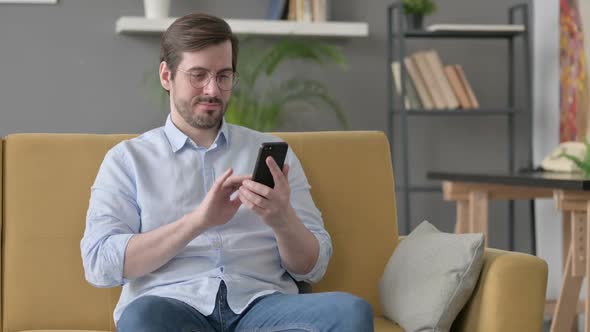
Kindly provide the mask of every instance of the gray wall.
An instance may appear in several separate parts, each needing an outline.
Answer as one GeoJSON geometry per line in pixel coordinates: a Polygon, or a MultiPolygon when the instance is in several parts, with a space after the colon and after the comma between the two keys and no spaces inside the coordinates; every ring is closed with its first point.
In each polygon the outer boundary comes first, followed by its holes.
{"type": "MultiPolygon", "coordinates": [[[[115,23],[118,16],[144,14],[141,0],[60,0],[57,5],[0,5],[0,101],[0,135],[22,132],[138,133],[162,125],[165,114],[150,98],[142,80],[146,72],[157,69],[159,36],[115,35],[115,23]]],[[[333,42],[342,47],[350,68],[344,72],[331,67],[309,73],[325,79],[333,94],[344,108],[353,129],[386,130],[387,93],[386,82],[389,68],[386,59],[386,7],[391,0],[332,0],[332,20],[369,22],[370,38],[337,40],[333,42]]],[[[414,154],[410,161],[414,183],[425,183],[424,174],[429,169],[462,169],[503,170],[506,164],[506,121],[495,118],[435,118],[413,119],[409,127],[414,143],[411,147],[414,154]]],[[[463,65],[482,105],[501,106],[506,104],[506,70],[507,51],[505,43],[494,41],[418,41],[412,43],[412,50],[436,46],[445,63],[459,63],[463,65]]],[[[520,2],[516,0],[438,0],[439,8],[425,23],[507,23],[507,7],[520,2]]],[[[198,1],[174,0],[171,15],[176,16],[197,9],[224,17],[241,18],[264,18],[268,1],[252,0],[202,0],[198,1]]],[[[412,226],[427,218],[445,231],[452,231],[454,219],[454,205],[442,201],[441,194],[414,194],[412,226]]],[[[330,113],[308,113],[288,115],[280,130],[335,130],[341,128],[330,113]]],[[[506,248],[507,215],[506,204],[491,205],[491,246],[506,248]]],[[[518,217],[517,250],[529,251],[528,217],[526,203],[517,207],[518,217]]],[[[519,120],[519,165],[526,159],[526,124],[519,120]]],[[[294,70],[307,71],[294,65],[294,70]]],[[[397,139],[391,143],[398,149],[397,139]]]]}
{"type": "MultiPolygon", "coordinates": [[[[537,0],[535,4],[535,20],[545,23],[536,25],[534,33],[536,37],[534,62],[535,68],[535,89],[534,94],[535,108],[534,157],[536,162],[540,163],[544,157],[559,144],[559,77],[560,73],[559,62],[559,3],[551,0],[537,0]]],[[[562,253],[562,229],[561,218],[560,212],[556,209],[554,200],[550,199],[536,200],[537,229],[538,249],[537,254],[548,262],[549,268],[547,298],[554,299],[558,296],[561,281],[562,253]]],[[[583,290],[580,294],[585,294],[583,290]]]]}

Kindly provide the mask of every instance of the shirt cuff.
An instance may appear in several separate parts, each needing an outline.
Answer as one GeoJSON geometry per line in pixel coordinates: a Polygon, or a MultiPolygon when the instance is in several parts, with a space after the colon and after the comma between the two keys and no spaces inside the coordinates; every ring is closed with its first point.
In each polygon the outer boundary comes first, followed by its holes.
{"type": "Polygon", "coordinates": [[[129,241],[134,234],[118,234],[116,235],[112,235],[103,243],[103,247],[101,251],[104,259],[100,273],[101,283],[107,285],[122,285],[128,282],[128,279],[123,278],[124,264],[125,253],[129,241]]]}
{"type": "Polygon", "coordinates": [[[314,233],[314,236],[318,239],[319,245],[319,253],[318,258],[315,265],[310,272],[304,274],[300,274],[289,272],[292,277],[297,281],[304,281],[310,283],[315,283],[319,282],[324,275],[327,269],[328,263],[332,254],[332,248],[330,239],[325,237],[324,235],[314,233]]]}

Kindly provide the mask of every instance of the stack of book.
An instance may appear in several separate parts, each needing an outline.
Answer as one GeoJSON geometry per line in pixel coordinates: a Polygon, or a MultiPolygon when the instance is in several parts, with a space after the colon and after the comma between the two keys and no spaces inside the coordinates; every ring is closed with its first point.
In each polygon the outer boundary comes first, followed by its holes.
{"type": "MultiPolygon", "coordinates": [[[[466,77],[462,67],[456,64],[452,65],[443,65],[439,55],[435,50],[428,50],[417,52],[404,58],[404,64],[407,75],[405,90],[405,94],[404,105],[406,109],[446,110],[463,109],[475,109],[479,108],[479,103],[466,77]]],[[[401,94],[401,65],[398,61],[391,63],[395,92],[399,97],[401,94]]]]}
{"type": "Polygon", "coordinates": [[[322,22],[327,21],[328,17],[328,0],[271,0],[269,9],[267,19],[272,20],[289,20],[307,22],[322,22]]]}

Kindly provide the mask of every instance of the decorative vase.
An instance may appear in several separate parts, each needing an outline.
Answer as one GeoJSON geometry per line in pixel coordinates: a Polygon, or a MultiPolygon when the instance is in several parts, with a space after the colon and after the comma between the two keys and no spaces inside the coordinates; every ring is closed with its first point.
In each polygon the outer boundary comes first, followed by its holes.
{"type": "Polygon", "coordinates": [[[144,9],[146,18],[165,18],[169,17],[171,0],[144,0],[144,9]]]}
{"type": "Polygon", "coordinates": [[[423,20],[424,16],[421,14],[406,14],[406,18],[407,28],[409,30],[422,30],[423,28],[423,20]]]}

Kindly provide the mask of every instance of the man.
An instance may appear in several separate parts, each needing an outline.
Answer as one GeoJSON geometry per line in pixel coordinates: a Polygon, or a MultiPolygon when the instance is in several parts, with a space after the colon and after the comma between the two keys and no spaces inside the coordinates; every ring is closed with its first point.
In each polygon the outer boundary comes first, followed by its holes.
{"type": "Polygon", "coordinates": [[[316,331],[361,332],[373,330],[371,306],[362,299],[343,293],[299,294],[295,281],[317,282],[325,273],[332,250],[331,241],[310,195],[310,188],[300,163],[290,149],[282,171],[270,156],[266,161],[275,182],[274,189],[252,181],[250,176],[261,142],[280,141],[276,137],[225,123],[223,117],[238,76],[236,70],[238,41],[226,22],[216,17],[195,13],[177,19],[163,35],[161,46],[160,82],[169,93],[171,111],[164,126],[117,145],[106,154],[93,186],[81,248],[86,279],[97,287],[124,286],[114,316],[118,331],[316,331]]]}

